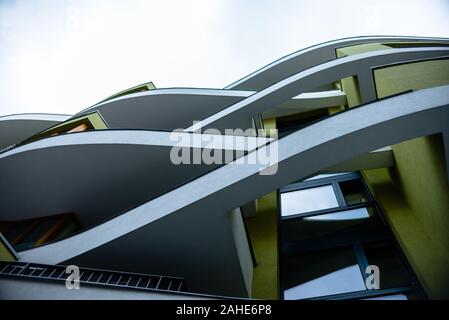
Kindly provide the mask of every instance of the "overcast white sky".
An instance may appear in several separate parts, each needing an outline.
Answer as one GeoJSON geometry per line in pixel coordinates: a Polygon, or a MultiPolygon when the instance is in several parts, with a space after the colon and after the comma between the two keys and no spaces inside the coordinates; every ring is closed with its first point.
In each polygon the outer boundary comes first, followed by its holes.
{"type": "Polygon", "coordinates": [[[259,68],[285,55],[311,45],[338,38],[361,35],[408,35],[449,37],[449,0],[375,0],[371,1],[351,0],[320,0],[268,1],[260,0],[222,1],[206,0],[202,1],[98,0],[38,0],[16,1],[0,0],[0,115],[29,112],[73,114],[116,92],[152,80],[157,87],[200,87],[221,88],[259,68]]]}

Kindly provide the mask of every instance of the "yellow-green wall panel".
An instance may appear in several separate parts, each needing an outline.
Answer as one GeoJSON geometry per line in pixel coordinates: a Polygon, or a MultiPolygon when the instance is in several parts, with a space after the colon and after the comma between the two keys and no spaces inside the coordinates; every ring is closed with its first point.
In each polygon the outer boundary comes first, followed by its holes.
{"type": "MultiPolygon", "coordinates": [[[[398,179],[397,169],[392,168],[390,169],[385,168],[381,169],[365,170],[363,174],[365,180],[368,184],[378,203],[381,207],[388,222],[394,234],[419,280],[430,299],[438,299],[449,298],[449,282],[446,271],[449,260],[448,253],[444,246],[441,242],[446,242],[446,239],[440,239],[434,235],[428,232],[426,225],[422,220],[419,212],[414,209],[412,205],[407,202],[407,198],[398,179]]],[[[434,218],[434,222],[439,218],[434,218]]]]}
{"type": "MultiPolygon", "coordinates": [[[[392,146],[396,167],[389,170],[385,169],[364,172],[367,181],[373,188],[377,200],[383,207],[387,218],[407,257],[419,279],[430,298],[449,298],[449,278],[445,274],[449,259],[449,188],[447,178],[445,157],[441,134],[407,141],[392,146]]],[[[373,70],[378,98],[382,98],[409,90],[416,90],[448,84],[449,80],[449,59],[415,62],[380,68],[373,70]]]]}
{"type": "Polygon", "coordinates": [[[257,264],[254,268],[253,277],[252,298],[261,299],[279,299],[278,262],[278,218],[277,193],[276,191],[257,199],[257,216],[246,218],[246,225],[253,248],[257,264]]]}
{"type": "MultiPolygon", "coordinates": [[[[253,275],[252,298],[261,299],[279,299],[279,281],[278,258],[278,214],[277,191],[275,191],[257,199],[256,216],[247,218],[246,217],[245,221],[254,252],[257,264],[254,268],[253,275]]],[[[276,129],[276,119],[272,118],[263,120],[264,130],[276,129]]]]}
{"type": "Polygon", "coordinates": [[[416,62],[387,67],[379,68],[374,70],[374,76],[378,98],[382,98],[391,95],[403,92],[409,90],[416,90],[444,85],[449,84],[449,59],[445,59],[441,60],[433,60],[416,62]]]}
{"type": "Polygon", "coordinates": [[[3,241],[3,240],[0,236],[0,261],[16,261],[16,258],[3,241]]]}
{"type": "Polygon", "coordinates": [[[357,106],[361,104],[361,99],[359,87],[358,80],[357,76],[352,76],[345,78],[341,79],[341,85],[342,91],[346,93],[348,107],[352,107],[357,106]]]}
{"type": "Polygon", "coordinates": [[[364,44],[361,44],[352,46],[344,47],[336,49],[336,52],[337,58],[363,53],[374,51],[385,50],[391,49],[391,47],[382,44],[376,43],[368,43],[364,44]]]}

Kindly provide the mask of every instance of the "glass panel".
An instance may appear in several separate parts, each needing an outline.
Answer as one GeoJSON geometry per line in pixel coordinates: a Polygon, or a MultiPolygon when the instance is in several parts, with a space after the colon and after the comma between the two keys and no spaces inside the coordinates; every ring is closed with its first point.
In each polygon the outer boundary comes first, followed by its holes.
{"type": "Polygon", "coordinates": [[[381,242],[366,244],[363,247],[369,263],[371,265],[375,265],[379,267],[380,275],[380,289],[383,289],[411,285],[411,280],[410,275],[400,257],[397,249],[393,243],[389,242],[381,242]]]}
{"type": "Polygon", "coordinates": [[[15,240],[19,238],[22,234],[28,231],[32,227],[35,222],[34,220],[23,220],[25,221],[21,221],[13,222],[13,225],[4,235],[10,243],[15,243],[15,240]]]}
{"type": "Polygon", "coordinates": [[[304,180],[304,181],[308,181],[313,180],[324,178],[333,177],[350,173],[351,172],[341,172],[343,173],[326,174],[320,174],[309,178],[304,180]]]}
{"type": "Polygon", "coordinates": [[[52,241],[57,241],[63,239],[76,232],[77,230],[78,232],[79,227],[75,219],[76,218],[71,217],[70,220],[69,220],[55,237],[53,240],[49,240],[52,241]]]}
{"type": "Polygon", "coordinates": [[[326,108],[321,109],[313,111],[297,113],[298,114],[293,115],[278,117],[276,119],[276,125],[278,130],[278,134],[281,136],[308,126],[312,122],[316,121],[328,116],[328,112],[326,108]]]}
{"type": "Polygon", "coordinates": [[[14,246],[15,250],[25,250],[30,248],[33,247],[34,243],[40,238],[57,222],[58,218],[59,217],[53,217],[49,218],[45,218],[41,219],[39,224],[34,227],[32,231],[27,234],[27,236],[14,246]]]}
{"type": "Polygon", "coordinates": [[[286,192],[281,194],[281,200],[282,216],[286,216],[308,212],[325,209],[338,207],[338,202],[335,194],[332,185],[327,185],[319,187],[306,189],[296,191],[286,192]]]}
{"type": "Polygon", "coordinates": [[[346,201],[347,205],[364,203],[368,202],[368,198],[361,180],[357,179],[356,180],[352,180],[341,182],[339,183],[342,192],[346,201]]]}
{"type": "Polygon", "coordinates": [[[379,235],[384,228],[382,223],[373,207],[365,207],[352,210],[348,210],[332,213],[319,215],[292,220],[285,220],[281,222],[281,234],[283,243],[286,244],[296,242],[294,245],[299,251],[302,247],[306,248],[324,246],[334,242],[349,241],[352,239],[358,239],[372,235],[379,235]]]}
{"type": "Polygon", "coordinates": [[[294,299],[301,299],[366,290],[364,281],[354,253],[350,247],[329,250],[299,255],[283,257],[283,270],[284,298],[289,300],[294,299]]]}
{"type": "Polygon", "coordinates": [[[347,210],[339,212],[314,216],[302,218],[305,220],[318,221],[339,221],[352,220],[365,219],[370,217],[372,213],[368,211],[368,209],[364,207],[365,208],[359,208],[351,210],[347,210]]]}
{"type": "Polygon", "coordinates": [[[81,124],[68,131],[67,133],[80,132],[84,131],[88,129],[88,126],[84,123],[81,124]]]}

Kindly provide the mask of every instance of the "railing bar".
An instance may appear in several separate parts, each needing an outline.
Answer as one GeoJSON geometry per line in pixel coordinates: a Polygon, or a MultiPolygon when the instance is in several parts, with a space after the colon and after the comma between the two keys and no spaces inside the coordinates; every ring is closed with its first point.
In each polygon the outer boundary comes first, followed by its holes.
{"type": "Polygon", "coordinates": [[[146,287],[147,289],[149,287],[152,281],[152,277],[150,277],[148,283],[146,287]]]}
{"type": "Polygon", "coordinates": [[[99,282],[103,276],[104,273],[101,273],[99,278],[97,279],[96,283],[100,283],[99,282]]]}
{"type": "MultiPolygon", "coordinates": [[[[39,265],[35,265],[31,263],[25,263],[17,264],[5,263],[0,270],[0,274],[22,275],[23,276],[51,278],[61,278],[64,274],[62,266],[39,265]],[[48,276],[43,276],[45,272],[49,272],[48,276]],[[31,273],[24,275],[25,270],[31,273]],[[8,268],[12,268],[9,272],[5,272],[8,268]],[[61,271],[61,275],[57,273],[61,271]],[[18,272],[14,274],[17,270],[18,272]]],[[[133,287],[138,287],[142,284],[142,288],[149,288],[157,279],[157,283],[154,289],[159,290],[162,282],[166,277],[153,275],[134,275],[130,273],[124,273],[111,272],[105,283],[105,284],[110,285],[133,287]],[[139,277],[135,285],[130,285],[131,282],[137,278],[135,277],[139,277]],[[117,281],[111,283],[114,276],[118,276],[117,281]],[[127,283],[120,284],[123,279],[127,283]]],[[[91,279],[98,274],[95,270],[88,270],[82,270],[79,277],[81,278],[85,275],[88,276],[85,282],[97,283],[106,278],[106,276],[109,272],[101,272],[96,282],[91,279]]],[[[179,284],[173,279],[168,277],[169,282],[167,290],[180,292],[184,283],[182,278],[175,278],[179,280],[179,284]]]]}
{"type": "Polygon", "coordinates": [[[0,272],[0,273],[4,273],[2,272],[7,269],[10,265],[11,264],[6,264],[6,265],[0,272]]]}
{"type": "Polygon", "coordinates": [[[44,267],[40,273],[38,273],[40,274],[36,276],[40,277],[44,274],[43,273],[48,269],[44,267]]]}
{"type": "Polygon", "coordinates": [[[109,284],[109,282],[113,276],[113,275],[112,273],[106,282],[106,284],[109,284]]]}
{"type": "Polygon", "coordinates": [[[57,273],[56,274],[58,279],[64,277],[65,277],[66,273],[65,274],[65,270],[61,270],[59,267],[57,270],[57,273]]]}
{"type": "Polygon", "coordinates": [[[50,274],[48,277],[49,278],[50,278],[54,275],[53,274],[59,269],[55,268],[54,269],[50,274]]]}
{"type": "Polygon", "coordinates": [[[155,288],[156,289],[158,289],[162,279],[162,276],[160,276],[157,284],[155,288]]]}
{"type": "Polygon", "coordinates": [[[31,263],[27,263],[18,274],[18,275],[22,273],[30,264],[31,263]]]}
{"type": "Polygon", "coordinates": [[[92,272],[91,274],[86,281],[86,282],[90,282],[90,281],[92,277],[95,273],[96,272],[92,272]]]}

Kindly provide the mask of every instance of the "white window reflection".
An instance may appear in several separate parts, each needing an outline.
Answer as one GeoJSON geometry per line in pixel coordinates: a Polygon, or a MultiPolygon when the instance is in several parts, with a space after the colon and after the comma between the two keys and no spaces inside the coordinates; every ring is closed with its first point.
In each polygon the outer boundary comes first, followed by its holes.
{"type": "Polygon", "coordinates": [[[282,216],[286,216],[319,210],[338,207],[338,202],[335,194],[332,185],[325,185],[325,186],[282,193],[281,198],[282,216]]]}
{"type": "Polygon", "coordinates": [[[351,172],[344,172],[340,173],[326,174],[321,174],[314,176],[313,176],[309,178],[304,180],[304,181],[308,181],[313,180],[324,178],[333,177],[350,173],[351,172]]]}
{"type": "Polygon", "coordinates": [[[407,296],[403,294],[396,294],[394,295],[380,296],[371,298],[367,298],[363,300],[408,300],[407,296]]]}
{"type": "Polygon", "coordinates": [[[288,300],[303,299],[329,295],[366,290],[364,280],[358,265],[352,265],[325,275],[291,288],[284,291],[284,298],[288,300]]]}
{"type": "Polygon", "coordinates": [[[370,213],[368,212],[367,208],[358,208],[356,209],[348,210],[334,213],[318,215],[316,216],[302,218],[305,220],[318,221],[339,221],[352,220],[365,219],[370,217],[370,213]]]}

